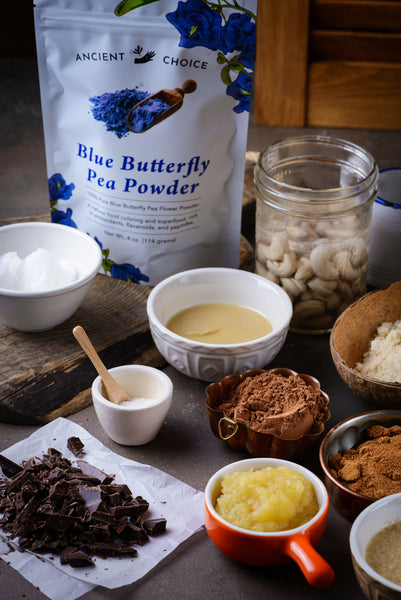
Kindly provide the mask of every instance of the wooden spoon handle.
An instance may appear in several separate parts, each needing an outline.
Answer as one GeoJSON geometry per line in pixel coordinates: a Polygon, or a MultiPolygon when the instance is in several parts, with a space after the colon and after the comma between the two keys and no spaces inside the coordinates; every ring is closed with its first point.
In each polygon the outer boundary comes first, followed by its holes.
{"type": "Polygon", "coordinates": [[[105,387],[110,401],[119,404],[130,399],[128,395],[119,385],[111,375],[100,358],[84,329],[80,326],[73,327],[73,335],[79,343],[94,366],[101,378],[105,387]]]}
{"type": "Polygon", "coordinates": [[[175,88],[175,90],[183,96],[186,94],[192,93],[197,89],[197,85],[196,81],[192,80],[186,80],[183,84],[181,88],[175,88]]]}

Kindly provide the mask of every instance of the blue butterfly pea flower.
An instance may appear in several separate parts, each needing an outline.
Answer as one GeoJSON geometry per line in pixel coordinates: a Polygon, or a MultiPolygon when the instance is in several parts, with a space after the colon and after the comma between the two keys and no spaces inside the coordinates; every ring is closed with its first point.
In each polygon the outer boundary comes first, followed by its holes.
{"type": "Polygon", "coordinates": [[[51,212],[51,222],[56,223],[72,227],[77,228],[77,226],[71,217],[72,215],[72,209],[68,208],[65,212],[60,210],[55,210],[51,212]]]}
{"type": "Polygon", "coordinates": [[[67,184],[64,178],[60,173],[55,173],[50,177],[48,181],[50,201],[55,202],[60,199],[64,200],[68,200],[71,196],[75,186],[73,183],[67,184]]]}
{"type": "Polygon", "coordinates": [[[102,251],[103,249],[103,245],[101,241],[95,236],[94,239],[97,243],[99,246],[102,251]]]}
{"type": "Polygon", "coordinates": [[[167,20],[177,29],[181,36],[179,46],[189,48],[199,46],[203,46],[215,51],[218,47],[222,31],[221,18],[219,12],[212,9],[200,0],[189,0],[186,2],[179,1],[175,12],[169,13],[166,16],[167,20]]]}
{"type": "Polygon", "coordinates": [[[219,45],[219,49],[225,54],[236,51],[240,51],[240,61],[246,68],[251,69],[253,68],[255,49],[255,43],[256,25],[249,15],[244,14],[235,13],[230,15],[223,29],[219,45]]]}
{"type": "Polygon", "coordinates": [[[119,264],[113,263],[110,268],[111,276],[115,278],[133,282],[134,283],[139,283],[142,281],[149,282],[149,277],[141,273],[140,269],[128,263],[119,264]]]}
{"type": "Polygon", "coordinates": [[[240,102],[233,108],[234,112],[241,113],[245,111],[249,112],[252,82],[252,78],[245,72],[241,71],[236,79],[232,84],[228,86],[226,91],[227,95],[231,96],[240,102]]]}

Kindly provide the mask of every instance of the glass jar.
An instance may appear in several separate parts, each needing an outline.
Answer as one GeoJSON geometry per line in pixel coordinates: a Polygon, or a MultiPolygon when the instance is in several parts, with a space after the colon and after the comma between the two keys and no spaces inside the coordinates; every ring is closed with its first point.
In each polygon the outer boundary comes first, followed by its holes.
{"type": "Polygon", "coordinates": [[[377,191],[378,169],[373,157],[362,148],[345,140],[316,135],[283,139],[271,145],[261,153],[255,168],[256,220],[255,242],[256,272],[274,281],[285,289],[293,302],[293,317],[289,329],[302,333],[321,333],[330,331],[338,315],[351,303],[366,292],[367,263],[372,207],[377,191]]]}

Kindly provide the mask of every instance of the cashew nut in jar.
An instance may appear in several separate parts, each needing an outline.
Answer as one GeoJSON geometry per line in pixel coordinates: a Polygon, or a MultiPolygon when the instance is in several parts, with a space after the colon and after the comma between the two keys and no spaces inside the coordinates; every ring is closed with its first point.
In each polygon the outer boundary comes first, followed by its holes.
{"type": "Polygon", "coordinates": [[[314,273],[310,261],[310,259],[302,255],[299,259],[297,269],[294,275],[294,279],[305,282],[312,277],[313,277],[314,273]]]}
{"type": "Polygon", "coordinates": [[[339,272],[334,262],[335,256],[335,246],[323,242],[316,245],[314,249],[311,251],[310,258],[310,263],[315,274],[322,279],[334,280],[338,278],[339,272]]]}
{"type": "Polygon", "coordinates": [[[262,243],[264,242],[259,243],[257,250],[258,258],[261,260],[281,260],[283,256],[288,250],[288,241],[285,232],[274,234],[270,244],[262,243]]]}
{"type": "Polygon", "coordinates": [[[297,297],[302,293],[306,291],[307,287],[305,282],[298,280],[294,278],[286,277],[281,278],[281,285],[290,296],[293,299],[297,297]]]}
{"type": "Polygon", "coordinates": [[[292,276],[296,269],[297,264],[295,254],[290,251],[283,255],[281,259],[273,260],[267,260],[266,264],[268,269],[275,275],[279,277],[288,277],[292,276]]]}
{"type": "Polygon", "coordinates": [[[325,297],[329,296],[333,293],[337,286],[337,280],[327,280],[316,277],[314,277],[307,282],[308,288],[314,292],[319,296],[325,297]]]}
{"type": "Polygon", "coordinates": [[[280,278],[275,275],[271,272],[267,270],[266,266],[260,262],[261,261],[256,260],[255,265],[255,272],[260,275],[279,285],[280,283],[280,278]]]}

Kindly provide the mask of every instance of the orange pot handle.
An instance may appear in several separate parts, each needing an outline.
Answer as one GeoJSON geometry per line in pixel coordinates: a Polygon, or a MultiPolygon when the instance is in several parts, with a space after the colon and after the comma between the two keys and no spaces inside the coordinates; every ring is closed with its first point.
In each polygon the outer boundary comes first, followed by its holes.
{"type": "Polygon", "coordinates": [[[291,558],[297,563],[309,584],[317,588],[324,588],[329,586],[334,582],[335,574],[332,568],[317,552],[312,546],[308,538],[304,535],[300,533],[290,537],[284,549],[285,554],[291,558]]]}

